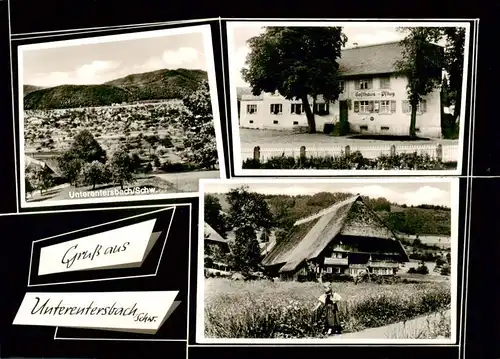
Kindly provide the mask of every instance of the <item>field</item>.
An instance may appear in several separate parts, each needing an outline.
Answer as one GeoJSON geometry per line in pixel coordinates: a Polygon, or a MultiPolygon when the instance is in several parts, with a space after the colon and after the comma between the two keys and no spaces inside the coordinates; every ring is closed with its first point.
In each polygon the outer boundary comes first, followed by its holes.
{"type": "Polygon", "coordinates": [[[25,144],[24,151],[27,156],[46,163],[56,175],[61,175],[58,164],[58,158],[71,147],[75,137],[86,130],[106,153],[108,159],[119,148],[125,149],[133,164],[133,169],[123,171],[129,173],[134,172],[133,179],[128,178],[124,186],[103,179],[98,183],[67,181],[73,183],[52,183],[41,191],[27,194],[27,201],[65,200],[74,198],[74,193],[93,191],[92,196],[102,196],[93,190],[105,190],[107,194],[120,189],[141,190],[143,194],[175,193],[182,192],[197,192],[199,178],[220,178],[216,156],[215,136],[203,138],[210,151],[203,160],[211,165],[204,165],[190,160],[195,157],[189,147],[185,148],[186,140],[191,136],[186,129],[186,120],[182,123],[186,108],[181,100],[165,100],[165,101],[107,106],[49,110],[26,110],[24,116],[24,132],[25,144]]]}
{"type": "MultiPolygon", "coordinates": [[[[324,338],[324,329],[321,321],[313,313],[313,309],[317,303],[317,298],[324,292],[321,284],[313,282],[252,281],[248,282],[219,278],[206,278],[205,283],[205,338],[324,338]]],[[[343,297],[339,307],[341,323],[346,334],[406,321],[424,315],[445,311],[450,308],[451,301],[450,281],[440,280],[385,285],[370,283],[336,283],[334,289],[343,297]]],[[[410,336],[412,331],[395,331],[394,336],[410,336]]]]}

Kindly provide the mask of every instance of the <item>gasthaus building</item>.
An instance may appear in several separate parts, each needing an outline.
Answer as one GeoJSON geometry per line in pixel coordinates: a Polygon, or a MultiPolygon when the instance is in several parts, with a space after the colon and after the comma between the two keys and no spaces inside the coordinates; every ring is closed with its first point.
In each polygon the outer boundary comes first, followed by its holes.
{"type": "MultiPolygon", "coordinates": [[[[326,123],[337,123],[342,118],[348,120],[351,132],[382,135],[407,135],[409,131],[411,110],[407,97],[407,79],[401,75],[397,76],[395,64],[402,56],[402,49],[398,41],[382,44],[363,46],[343,50],[339,62],[339,75],[343,91],[337,101],[328,103],[319,95],[314,106],[310,101],[315,113],[316,131],[322,132],[326,123]]],[[[247,92],[239,96],[239,126],[244,128],[280,130],[307,126],[307,120],[300,101],[288,100],[278,94],[263,93],[259,96],[254,96],[247,92]]],[[[417,108],[416,130],[420,137],[441,138],[441,113],[440,90],[436,89],[431,93],[425,96],[417,108]]]]}

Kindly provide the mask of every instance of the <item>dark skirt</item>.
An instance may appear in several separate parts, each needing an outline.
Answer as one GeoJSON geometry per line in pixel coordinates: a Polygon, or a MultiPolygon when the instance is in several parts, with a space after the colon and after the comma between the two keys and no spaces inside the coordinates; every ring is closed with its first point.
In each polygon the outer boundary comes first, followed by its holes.
{"type": "Polygon", "coordinates": [[[337,303],[330,303],[325,306],[326,314],[326,325],[328,329],[332,329],[334,333],[340,333],[341,331],[341,326],[339,316],[339,312],[337,303]]]}

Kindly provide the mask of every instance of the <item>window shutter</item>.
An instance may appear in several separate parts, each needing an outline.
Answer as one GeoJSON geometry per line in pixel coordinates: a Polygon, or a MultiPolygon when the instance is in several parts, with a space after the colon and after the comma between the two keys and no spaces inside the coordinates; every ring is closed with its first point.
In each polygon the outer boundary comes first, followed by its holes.
{"type": "Polygon", "coordinates": [[[411,112],[409,110],[409,101],[407,100],[403,100],[402,105],[403,109],[403,113],[407,113],[411,112]]]}
{"type": "Polygon", "coordinates": [[[355,81],[355,89],[358,90],[360,89],[360,81],[355,81]]]}
{"type": "Polygon", "coordinates": [[[329,107],[329,102],[325,103],[325,114],[328,114],[326,115],[330,114],[329,107]]]}
{"type": "Polygon", "coordinates": [[[273,104],[271,104],[270,107],[270,113],[273,113],[273,104]]]}
{"type": "Polygon", "coordinates": [[[369,101],[368,112],[372,113],[373,111],[374,113],[374,101],[369,101]]]}
{"type": "Polygon", "coordinates": [[[396,111],[396,102],[397,101],[393,100],[391,102],[391,113],[395,113],[396,111]]]}
{"type": "Polygon", "coordinates": [[[380,112],[380,101],[374,101],[374,111],[376,112],[380,112]]]}
{"type": "Polygon", "coordinates": [[[373,81],[372,79],[368,79],[367,82],[367,89],[372,89],[373,87],[373,81]]]}
{"type": "Polygon", "coordinates": [[[422,100],[420,104],[420,109],[422,113],[425,113],[427,109],[426,108],[426,100],[422,100]]]}
{"type": "Polygon", "coordinates": [[[354,101],[354,112],[357,113],[359,112],[359,101],[354,101]]]}

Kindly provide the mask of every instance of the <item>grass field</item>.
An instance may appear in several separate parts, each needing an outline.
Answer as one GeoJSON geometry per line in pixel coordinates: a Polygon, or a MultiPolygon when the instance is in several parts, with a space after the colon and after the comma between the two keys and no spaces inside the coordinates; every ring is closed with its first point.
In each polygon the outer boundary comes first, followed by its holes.
{"type": "MultiPolygon", "coordinates": [[[[210,338],[320,338],[324,336],[323,321],[312,312],[317,302],[317,298],[324,292],[320,283],[313,283],[257,281],[248,282],[217,278],[207,278],[205,282],[205,337],[210,338]]],[[[381,285],[370,283],[363,283],[356,285],[352,283],[337,283],[335,289],[342,297],[339,307],[341,321],[345,333],[354,332],[399,322],[447,309],[451,306],[451,294],[449,281],[435,281],[412,284],[381,285]]]]}

